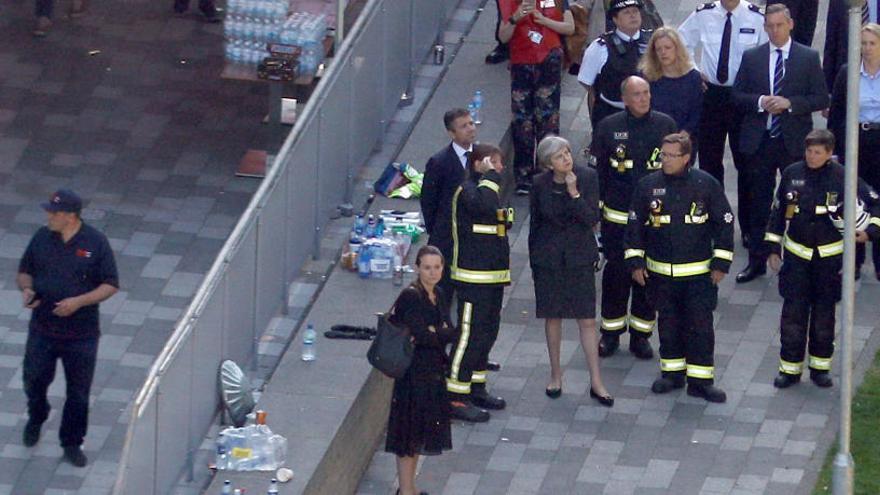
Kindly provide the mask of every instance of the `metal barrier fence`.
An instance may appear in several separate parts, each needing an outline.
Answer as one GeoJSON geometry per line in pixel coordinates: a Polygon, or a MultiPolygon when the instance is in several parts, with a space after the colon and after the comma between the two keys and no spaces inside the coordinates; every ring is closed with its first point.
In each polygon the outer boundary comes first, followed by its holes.
{"type": "Polygon", "coordinates": [[[185,468],[192,474],[193,459],[218,410],[217,371],[224,358],[246,363],[254,359],[257,337],[287,300],[287,287],[308,255],[316,255],[322,229],[337,205],[350,199],[352,177],[378,143],[404,92],[411,86],[415,70],[435,41],[459,0],[369,0],[320,81],[271,167],[151,369],[134,402],[113,494],[164,494],[170,492],[185,468]]]}

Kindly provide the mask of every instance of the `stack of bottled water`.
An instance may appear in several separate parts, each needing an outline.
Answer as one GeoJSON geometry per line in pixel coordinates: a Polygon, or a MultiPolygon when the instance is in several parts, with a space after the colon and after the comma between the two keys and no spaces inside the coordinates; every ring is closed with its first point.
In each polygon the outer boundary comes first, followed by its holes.
{"type": "Polygon", "coordinates": [[[280,30],[279,37],[279,43],[298,46],[302,49],[299,59],[298,75],[314,75],[324,58],[324,52],[323,41],[326,36],[327,28],[326,16],[322,14],[314,14],[298,12],[291,15],[284,23],[280,30]]]}
{"type": "Polygon", "coordinates": [[[289,4],[287,0],[228,0],[224,28],[226,40],[226,57],[229,62],[236,65],[255,66],[268,56],[267,43],[278,41],[281,28],[287,16],[289,4]]]}
{"type": "Polygon", "coordinates": [[[217,450],[216,465],[217,469],[239,471],[256,470],[260,471],[273,470],[283,466],[286,460],[287,448],[287,440],[282,436],[274,434],[266,424],[253,424],[239,428],[225,428],[219,435],[217,439],[217,450]]]}

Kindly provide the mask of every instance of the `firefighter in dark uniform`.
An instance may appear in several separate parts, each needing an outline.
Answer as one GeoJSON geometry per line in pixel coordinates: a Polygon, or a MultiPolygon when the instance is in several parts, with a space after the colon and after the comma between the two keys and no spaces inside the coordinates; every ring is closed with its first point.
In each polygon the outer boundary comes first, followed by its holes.
{"type": "MultiPolygon", "coordinates": [[[[829,374],[834,345],[835,303],[841,299],[841,277],[843,241],[844,166],[830,160],[834,147],[834,136],[829,130],[812,130],[806,137],[805,160],[789,165],[784,171],[778,187],[764,239],[772,246],[768,262],[774,271],[779,271],[779,291],[784,300],[780,319],[781,341],[779,373],[773,384],[778,388],[786,388],[800,381],[807,341],[809,341],[809,367],[811,380],[819,387],[832,387],[832,380],[829,374]]],[[[864,182],[859,183],[859,215],[856,219],[857,242],[880,238],[880,217],[880,203],[877,193],[864,182]]]]}
{"type": "Polygon", "coordinates": [[[653,31],[641,29],[642,21],[641,12],[642,4],[641,0],[614,0],[608,11],[617,29],[602,34],[585,50],[577,80],[587,88],[591,123],[594,131],[603,118],[623,110],[624,106],[621,96],[621,84],[627,77],[638,74],[638,62],[646,50],[653,31]]]}
{"type": "Polygon", "coordinates": [[[658,311],[661,366],[661,376],[652,385],[653,393],[664,393],[683,387],[687,378],[687,394],[713,402],[726,402],[726,394],[714,385],[714,345],[713,312],[717,304],[718,284],[728,271],[733,257],[734,217],[721,184],[707,172],[689,168],[693,144],[685,133],[666,135],[662,147],[662,169],[641,180],[634,194],[626,235],[626,258],[635,282],[646,287],[648,294],[658,311]]]}
{"type": "Polygon", "coordinates": [[[607,262],[602,277],[601,317],[599,354],[604,357],[613,354],[619,346],[619,338],[629,327],[630,339],[629,349],[638,359],[649,359],[654,356],[649,342],[656,314],[646,300],[643,288],[633,283],[624,261],[623,239],[632,192],[641,178],[662,166],[659,156],[661,142],[664,136],[676,132],[677,126],[670,116],[650,109],[650,86],[643,78],[632,76],[626,79],[622,93],[627,109],[604,119],[594,132],[591,151],[596,158],[600,187],[600,198],[602,206],[602,241],[607,262]]]}
{"type": "Polygon", "coordinates": [[[453,418],[474,422],[488,421],[490,415],[485,409],[502,410],[506,404],[502,398],[489,395],[486,388],[488,357],[499,331],[504,286],[510,284],[508,231],[513,221],[513,209],[502,208],[500,191],[502,163],[500,150],[493,146],[477,143],[470,157],[466,179],[453,195],[452,210],[453,256],[450,265],[451,278],[456,287],[459,315],[459,338],[452,350],[447,385],[453,418]]]}

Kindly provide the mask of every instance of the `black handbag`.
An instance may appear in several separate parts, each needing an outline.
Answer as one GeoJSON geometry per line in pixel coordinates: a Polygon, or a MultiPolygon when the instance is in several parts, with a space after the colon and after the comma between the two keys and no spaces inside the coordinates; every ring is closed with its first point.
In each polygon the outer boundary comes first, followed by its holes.
{"type": "Polygon", "coordinates": [[[367,353],[367,357],[370,364],[387,376],[396,379],[402,378],[407,371],[412,361],[414,350],[410,337],[410,333],[406,327],[396,325],[390,321],[390,316],[394,314],[394,307],[387,313],[378,313],[377,318],[377,333],[367,353]]]}

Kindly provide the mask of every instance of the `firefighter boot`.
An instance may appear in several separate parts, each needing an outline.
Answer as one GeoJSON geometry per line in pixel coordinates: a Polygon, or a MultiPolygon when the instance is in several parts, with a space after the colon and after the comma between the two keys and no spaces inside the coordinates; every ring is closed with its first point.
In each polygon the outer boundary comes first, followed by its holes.
{"type": "Polygon", "coordinates": [[[450,415],[452,419],[456,419],[467,422],[480,423],[489,421],[490,415],[487,411],[477,407],[472,404],[469,395],[457,394],[450,394],[450,415]]]}
{"type": "Polygon", "coordinates": [[[774,387],[782,389],[787,388],[800,382],[801,376],[800,374],[792,374],[780,372],[773,382],[774,387]]]}
{"type": "Polygon", "coordinates": [[[720,389],[711,384],[699,385],[692,383],[688,385],[687,394],[694,397],[700,397],[709,402],[720,403],[726,402],[726,393],[720,389]]]}
{"type": "Polygon", "coordinates": [[[674,374],[667,374],[658,379],[653,382],[651,389],[653,393],[660,394],[667,393],[675,389],[683,388],[685,384],[685,377],[683,373],[676,373],[674,374]]]}
{"type": "Polygon", "coordinates": [[[630,339],[629,348],[630,351],[636,358],[644,360],[652,359],[654,355],[650,342],[646,337],[639,335],[631,335],[630,339]]]}
{"type": "Polygon", "coordinates": [[[828,371],[820,370],[816,370],[810,369],[810,379],[816,386],[824,388],[828,388],[833,386],[833,382],[828,371]]]}
{"type": "Polygon", "coordinates": [[[491,395],[487,392],[485,383],[476,383],[472,385],[470,397],[473,404],[479,407],[490,410],[503,410],[506,406],[506,401],[502,398],[491,395]]]}
{"type": "Polygon", "coordinates": [[[619,335],[602,334],[599,344],[598,349],[598,353],[600,357],[607,357],[612,355],[616,352],[619,347],[619,335]]]}

